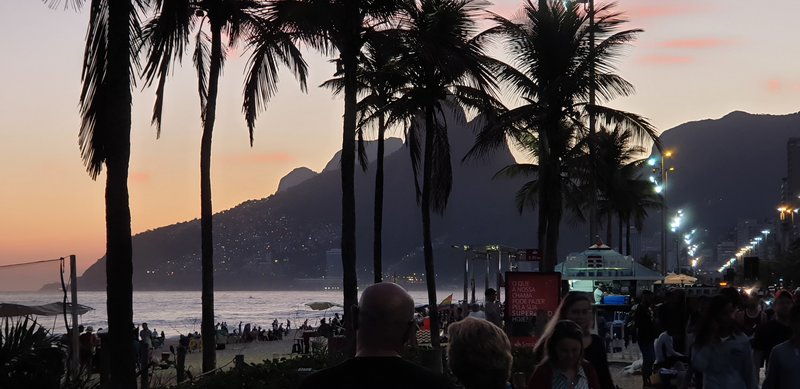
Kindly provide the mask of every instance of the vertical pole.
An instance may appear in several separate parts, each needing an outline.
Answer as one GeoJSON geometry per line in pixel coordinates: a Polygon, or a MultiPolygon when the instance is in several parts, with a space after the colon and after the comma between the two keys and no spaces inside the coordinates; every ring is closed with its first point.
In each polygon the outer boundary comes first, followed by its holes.
{"type": "Polygon", "coordinates": [[[71,342],[71,360],[70,367],[72,370],[72,377],[77,377],[79,369],[79,344],[78,321],[77,304],[78,300],[77,295],[77,280],[76,259],[76,255],[70,255],[70,278],[71,300],[71,317],[72,321],[71,342]]]}
{"type": "MultiPolygon", "coordinates": [[[[589,154],[592,159],[596,158],[595,142],[596,124],[596,117],[594,113],[596,82],[595,84],[596,72],[594,60],[595,52],[594,0],[588,0],[589,12],[589,55],[590,67],[589,66],[590,75],[589,105],[591,109],[589,113],[589,154]]],[[[590,223],[589,245],[593,244],[598,231],[598,217],[596,197],[597,187],[597,182],[593,175],[591,181],[590,212],[589,225],[590,223]]],[[[590,163],[594,163],[593,159],[590,163]]]]}
{"type": "Polygon", "coordinates": [[[667,183],[668,174],[664,169],[664,154],[662,151],[661,156],[661,167],[660,172],[663,185],[661,211],[662,224],[661,243],[661,270],[665,276],[667,273],[667,251],[666,247],[667,243],[667,201],[668,181],[667,183]]]}
{"type": "Polygon", "coordinates": [[[464,246],[464,275],[463,296],[464,296],[463,300],[465,303],[468,302],[469,276],[469,262],[468,251],[467,246],[464,246]]]}
{"type": "Polygon", "coordinates": [[[483,290],[488,290],[489,288],[490,265],[490,253],[487,249],[486,256],[486,264],[485,285],[485,289],[483,290]]]}
{"type": "Polygon", "coordinates": [[[500,280],[502,273],[502,250],[501,248],[498,252],[498,256],[497,260],[498,270],[497,276],[496,278],[497,286],[496,290],[499,296],[501,285],[500,280]]]}

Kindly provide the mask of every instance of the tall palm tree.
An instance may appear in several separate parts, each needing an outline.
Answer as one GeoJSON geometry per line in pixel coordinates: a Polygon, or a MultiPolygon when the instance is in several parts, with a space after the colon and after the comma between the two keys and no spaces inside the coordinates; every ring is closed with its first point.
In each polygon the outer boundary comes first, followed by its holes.
{"type": "Polygon", "coordinates": [[[563,205],[565,162],[564,158],[587,133],[586,119],[591,110],[602,123],[631,132],[636,140],[652,139],[659,145],[655,129],[645,118],[635,114],[588,103],[590,88],[594,85],[600,102],[633,93],[633,86],[614,72],[614,62],[628,42],[632,41],[641,30],[617,30],[624,20],[611,4],[598,8],[595,22],[591,29],[588,17],[575,2],[549,1],[541,0],[536,4],[529,0],[523,6],[518,23],[497,15],[492,16],[497,25],[485,33],[490,36],[500,37],[506,42],[512,64],[494,63],[494,68],[501,82],[507,84],[511,92],[521,98],[522,104],[504,113],[490,126],[480,133],[471,154],[485,154],[505,143],[508,137],[514,140],[536,139],[538,170],[537,168],[539,220],[538,233],[539,247],[544,253],[542,271],[552,271],[558,259],[557,249],[563,205]],[[591,31],[597,41],[594,51],[589,53],[591,31]],[[592,78],[591,67],[596,69],[592,78]]]}
{"type": "Polygon", "coordinates": [[[252,145],[255,122],[258,112],[276,91],[278,61],[292,69],[304,89],[307,70],[306,65],[292,38],[266,19],[258,15],[266,9],[262,2],[246,0],[156,0],[157,13],[144,29],[143,41],[147,59],[144,74],[149,86],[157,77],[156,100],[152,119],[160,133],[163,110],[163,98],[166,80],[176,60],[180,60],[188,47],[191,35],[195,34],[195,45],[193,59],[198,75],[198,91],[201,103],[202,135],[200,156],[202,305],[201,329],[203,341],[203,372],[213,371],[216,365],[214,316],[212,195],[211,190],[211,147],[216,114],[219,77],[226,57],[223,47],[223,31],[227,37],[229,47],[235,47],[243,36],[247,37],[253,51],[250,61],[250,71],[245,84],[245,100],[243,105],[252,145]],[[210,32],[210,38],[206,30],[206,23],[210,32]]]}
{"type": "MultiPolygon", "coordinates": [[[[106,261],[107,307],[109,339],[108,346],[116,359],[110,370],[110,386],[117,388],[136,388],[135,371],[136,357],[129,333],[133,327],[133,307],[131,220],[128,185],[128,172],[130,156],[130,141],[133,74],[131,70],[137,62],[133,51],[134,43],[140,33],[140,24],[138,16],[145,4],[145,0],[112,1],[106,0],[91,0],[82,71],[82,87],[80,99],[81,126],[79,132],[79,143],[83,161],[91,178],[96,179],[105,164],[106,170],[105,205],[106,219],[106,261]]],[[[84,5],[84,0],[65,0],[77,7],[84,5]]],[[[51,5],[58,5],[61,0],[44,0],[51,5]]]]}
{"type": "Polygon", "coordinates": [[[343,302],[346,308],[343,320],[347,339],[346,352],[353,355],[355,351],[355,333],[350,307],[355,306],[357,302],[356,237],[355,170],[356,141],[358,125],[358,68],[362,49],[369,35],[381,29],[397,12],[400,5],[408,0],[275,0],[269,3],[271,18],[286,31],[300,36],[310,45],[326,54],[338,52],[337,71],[343,78],[344,106],[341,159],[340,163],[342,190],[342,237],[341,242],[343,273],[343,302]]]}
{"type": "MultiPolygon", "coordinates": [[[[401,43],[394,29],[379,31],[371,34],[362,51],[358,72],[359,94],[362,96],[358,102],[359,120],[357,132],[360,162],[365,169],[367,164],[363,141],[363,132],[371,125],[377,126],[377,145],[374,202],[373,269],[374,283],[382,283],[382,238],[385,138],[388,127],[386,114],[383,110],[392,100],[403,83],[404,79],[398,67],[399,50],[401,43]]],[[[344,80],[339,73],[339,77],[326,81],[322,86],[333,90],[335,94],[341,94],[344,87],[344,80]]]]}
{"type": "Polygon", "coordinates": [[[487,63],[491,60],[484,51],[483,42],[476,34],[475,16],[484,8],[485,2],[466,0],[423,0],[406,6],[402,17],[399,35],[403,41],[403,52],[397,61],[405,79],[405,86],[399,90],[397,98],[386,106],[390,123],[404,123],[415,180],[416,195],[421,208],[425,270],[431,321],[431,341],[434,349],[439,349],[440,345],[431,224],[431,212],[444,213],[452,186],[452,172],[447,117],[448,111],[456,107],[463,107],[484,112],[499,106],[492,96],[495,86],[487,63]]]}
{"type": "Polygon", "coordinates": [[[625,131],[602,129],[595,134],[593,143],[595,153],[592,157],[586,149],[584,161],[586,170],[594,179],[600,200],[599,215],[607,217],[607,241],[610,245],[612,230],[611,223],[614,216],[618,220],[618,247],[621,253],[625,246],[630,253],[629,242],[623,247],[623,238],[629,233],[623,233],[624,225],[628,226],[633,218],[636,227],[640,228],[647,213],[646,209],[657,206],[658,200],[650,182],[641,178],[642,169],[645,159],[636,158],[646,151],[644,147],[634,144],[631,133],[625,131]]]}

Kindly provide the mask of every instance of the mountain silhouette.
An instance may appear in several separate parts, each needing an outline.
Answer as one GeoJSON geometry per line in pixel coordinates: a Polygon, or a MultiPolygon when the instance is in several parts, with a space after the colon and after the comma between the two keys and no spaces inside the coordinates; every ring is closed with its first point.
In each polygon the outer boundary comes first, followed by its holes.
{"type": "MultiPolygon", "coordinates": [[[[326,250],[339,248],[341,216],[341,181],[338,165],[338,152],[325,170],[291,187],[262,199],[248,201],[214,216],[215,289],[263,289],[293,287],[295,278],[319,277],[324,275],[326,250]]],[[[453,169],[453,189],[446,213],[432,217],[433,236],[436,247],[437,274],[444,280],[455,280],[463,268],[463,251],[452,249],[451,244],[496,243],[525,248],[535,244],[535,216],[530,212],[520,215],[514,204],[515,193],[524,181],[493,177],[498,170],[516,161],[506,147],[487,159],[460,162],[473,143],[477,120],[468,121],[463,112],[449,112],[448,119],[453,169]]],[[[399,140],[388,138],[385,162],[384,260],[386,274],[402,274],[423,271],[421,213],[417,204],[409,153],[399,140]]],[[[183,290],[200,288],[200,245],[199,220],[193,220],[137,234],[133,239],[135,289],[183,290]]],[[[359,280],[371,279],[372,259],[372,233],[375,163],[371,162],[365,172],[356,166],[357,246],[359,280]]],[[[83,289],[105,289],[104,259],[100,259],[85,272],[79,284],[83,289]]],[[[374,157],[374,147],[367,147],[368,152],[374,157]]]]}
{"type": "MultiPolygon", "coordinates": [[[[773,218],[779,198],[781,180],[786,174],[786,140],[800,133],[800,114],[780,115],[756,115],[734,111],[720,119],[689,122],[663,132],[662,139],[666,147],[676,154],[667,164],[677,169],[670,176],[668,199],[670,209],[685,208],[691,225],[709,230],[709,239],[717,239],[734,227],[738,218],[773,218]]],[[[341,187],[337,153],[323,171],[263,199],[248,201],[214,216],[215,289],[263,289],[296,287],[295,278],[321,277],[325,274],[326,251],[339,247],[341,216],[341,187]]],[[[468,121],[463,112],[449,112],[448,119],[453,168],[453,190],[445,214],[434,216],[432,225],[437,274],[440,283],[461,284],[464,254],[450,245],[496,243],[521,248],[536,248],[536,216],[531,210],[519,215],[513,197],[525,179],[492,178],[500,168],[515,162],[510,150],[504,148],[485,159],[460,162],[473,143],[478,119],[468,121]]],[[[197,219],[137,234],[133,239],[135,289],[168,290],[200,289],[200,227],[197,219]]],[[[399,275],[423,271],[421,215],[416,199],[408,148],[401,147],[385,157],[384,272],[399,275]]],[[[357,224],[357,264],[360,281],[371,280],[373,200],[375,165],[372,161],[365,173],[357,166],[356,177],[357,224]]],[[[559,257],[583,249],[588,241],[588,228],[565,215],[559,247],[559,257]]],[[[84,272],[78,285],[86,289],[105,289],[104,258],[84,272]]],[[[650,235],[660,231],[658,210],[651,210],[643,234],[650,235]]],[[[374,149],[368,147],[370,155],[374,162],[374,149]]]]}

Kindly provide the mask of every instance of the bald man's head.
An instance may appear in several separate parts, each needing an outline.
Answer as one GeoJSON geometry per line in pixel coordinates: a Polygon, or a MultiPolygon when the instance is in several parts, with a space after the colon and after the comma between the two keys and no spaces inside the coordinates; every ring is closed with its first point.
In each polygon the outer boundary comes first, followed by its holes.
{"type": "Polygon", "coordinates": [[[398,351],[402,349],[412,329],[414,312],[414,302],[411,296],[399,285],[392,283],[379,283],[367,287],[362,293],[358,307],[358,346],[359,350],[368,349],[374,351],[398,351]]]}

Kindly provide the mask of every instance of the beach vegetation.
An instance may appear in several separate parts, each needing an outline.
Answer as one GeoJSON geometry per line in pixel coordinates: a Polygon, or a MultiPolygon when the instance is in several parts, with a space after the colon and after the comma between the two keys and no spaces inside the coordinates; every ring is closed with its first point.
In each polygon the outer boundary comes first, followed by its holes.
{"type": "Polygon", "coordinates": [[[51,334],[34,320],[26,318],[15,320],[5,317],[2,322],[2,332],[0,332],[0,388],[59,388],[62,379],[65,375],[66,350],[57,341],[57,337],[51,334]]]}

